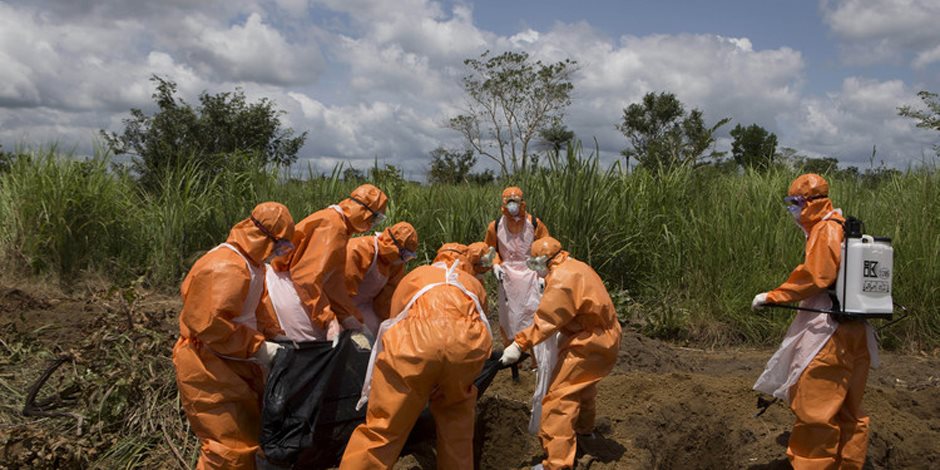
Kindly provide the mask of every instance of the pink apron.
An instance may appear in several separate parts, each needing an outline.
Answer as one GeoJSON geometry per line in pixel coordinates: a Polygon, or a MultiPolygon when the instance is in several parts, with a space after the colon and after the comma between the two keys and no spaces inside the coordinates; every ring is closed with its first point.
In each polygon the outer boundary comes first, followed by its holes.
{"type": "MultiPolygon", "coordinates": [[[[789,388],[798,381],[801,374],[830,338],[838,327],[838,323],[829,314],[805,311],[799,311],[789,327],[780,347],[770,359],[765,369],[752,388],[789,402],[789,388]]],[[[833,306],[828,294],[824,292],[800,302],[801,307],[819,310],[829,310],[833,306]]],[[[867,343],[871,359],[871,368],[878,368],[880,363],[874,329],[866,323],[867,343]]],[[[836,213],[842,214],[838,209],[826,215],[822,220],[826,220],[836,213]]]]}
{"type": "Polygon", "coordinates": [[[497,233],[499,252],[502,261],[503,279],[498,288],[499,321],[502,328],[511,339],[519,332],[531,325],[541,297],[538,275],[527,267],[526,263],[535,234],[533,224],[526,222],[522,231],[517,234],[509,233],[507,216],[502,216],[497,233]]]}
{"type": "Polygon", "coordinates": [[[278,339],[286,339],[296,342],[332,340],[340,330],[339,324],[335,319],[331,321],[326,331],[313,324],[297,292],[289,271],[277,271],[268,264],[266,267],[267,273],[265,281],[269,296],[279,323],[287,338],[274,338],[278,339]]]}

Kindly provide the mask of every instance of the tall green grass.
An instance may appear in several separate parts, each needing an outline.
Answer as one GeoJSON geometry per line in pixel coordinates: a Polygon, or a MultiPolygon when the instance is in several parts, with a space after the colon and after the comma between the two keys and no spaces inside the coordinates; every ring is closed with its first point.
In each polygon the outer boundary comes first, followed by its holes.
{"type": "MultiPolygon", "coordinates": [[[[418,229],[421,241],[420,259],[428,259],[442,242],[482,240],[488,223],[498,216],[502,185],[521,185],[530,208],[573,255],[591,264],[604,278],[620,303],[623,318],[652,335],[717,343],[774,342],[793,314],[782,311],[750,312],[750,298],[781,283],[802,257],[803,236],[782,207],[781,199],[796,173],[780,169],[766,173],[725,174],[708,168],[681,169],[664,174],[602,167],[594,154],[572,145],[564,155],[549,160],[545,167],[492,186],[425,186],[396,179],[372,181],[390,195],[389,223],[406,219],[418,229]]],[[[131,175],[110,169],[106,155],[82,162],[46,150],[17,161],[9,172],[0,176],[0,245],[7,267],[62,276],[64,281],[86,270],[103,272],[119,283],[142,277],[152,286],[175,288],[197,255],[223,240],[231,226],[260,201],[277,200],[287,204],[296,221],[346,196],[357,183],[340,180],[340,171],[293,180],[275,172],[236,165],[206,181],[195,168],[178,168],[160,176],[162,192],[141,192],[131,175]]],[[[835,205],[865,221],[869,233],[893,237],[895,249],[895,300],[911,308],[911,318],[883,332],[888,344],[915,347],[940,345],[940,265],[940,175],[934,167],[910,170],[879,180],[840,177],[829,182],[835,205]]]]}

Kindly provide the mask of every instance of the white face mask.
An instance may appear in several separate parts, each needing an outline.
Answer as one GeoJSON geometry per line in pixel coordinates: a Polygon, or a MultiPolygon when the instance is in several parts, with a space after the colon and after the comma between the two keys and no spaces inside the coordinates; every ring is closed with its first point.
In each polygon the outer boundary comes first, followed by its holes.
{"type": "Polygon", "coordinates": [[[508,203],[507,204],[506,208],[510,215],[515,216],[519,215],[520,206],[518,202],[513,201],[508,203]]]}

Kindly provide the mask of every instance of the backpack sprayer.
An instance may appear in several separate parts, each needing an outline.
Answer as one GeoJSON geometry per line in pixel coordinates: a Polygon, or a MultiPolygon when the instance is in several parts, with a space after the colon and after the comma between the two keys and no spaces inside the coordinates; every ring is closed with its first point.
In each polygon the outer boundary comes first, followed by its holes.
{"type": "Polygon", "coordinates": [[[853,320],[880,319],[892,319],[895,306],[904,311],[905,315],[884,325],[889,325],[906,317],[906,308],[895,304],[892,299],[893,261],[893,249],[890,238],[863,234],[864,226],[861,220],[849,216],[843,224],[844,238],[842,245],[842,254],[836,284],[827,291],[832,301],[832,310],[824,310],[777,304],[767,304],[768,306],[830,314],[853,320]]]}

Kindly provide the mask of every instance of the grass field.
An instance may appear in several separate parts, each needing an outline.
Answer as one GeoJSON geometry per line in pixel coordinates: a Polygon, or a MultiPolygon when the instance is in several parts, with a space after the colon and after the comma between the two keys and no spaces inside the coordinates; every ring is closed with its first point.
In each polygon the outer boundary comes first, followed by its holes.
{"type": "MultiPolygon", "coordinates": [[[[442,242],[482,240],[487,224],[498,215],[500,189],[509,184],[522,186],[530,208],[573,255],[591,264],[605,279],[618,304],[621,317],[653,336],[706,344],[773,343],[792,316],[782,311],[753,314],[748,307],[753,295],[779,285],[802,257],[803,235],[793,224],[780,201],[796,171],[781,169],[765,173],[726,174],[711,168],[683,169],[663,174],[602,168],[597,159],[574,147],[543,169],[490,186],[428,186],[395,179],[373,181],[390,196],[389,223],[407,219],[418,229],[421,240],[419,262],[427,259],[442,242]]],[[[5,272],[56,279],[66,286],[75,278],[94,272],[123,287],[135,281],[156,289],[174,290],[198,255],[223,240],[232,224],[245,216],[256,203],[270,199],[286,203],[296,220],[343,198],[357,183],[340,180],[339,173],[290,180],[272,170],[224,170],[207,180],[194,168],[180,168],[163,175],[161,192],[143,192],[128,172],[114,169],[106,155],[80,161],[49,151],[36,151],[28,158],[20,158],[0,178],[0,251],[5,272]]],[[[935,168],[921,168],[879,178],[837,177],[830,182],[835,205],[865,221],[868,232],[894,239],[896,272],[894,300],[912,310],[911,318],[883,331],[883,345],[890,348],[934,347],[940,343],[940,265],[940,175],[935,168]]]]}

